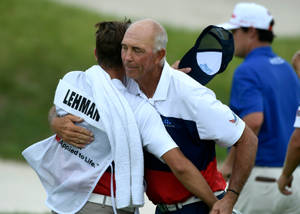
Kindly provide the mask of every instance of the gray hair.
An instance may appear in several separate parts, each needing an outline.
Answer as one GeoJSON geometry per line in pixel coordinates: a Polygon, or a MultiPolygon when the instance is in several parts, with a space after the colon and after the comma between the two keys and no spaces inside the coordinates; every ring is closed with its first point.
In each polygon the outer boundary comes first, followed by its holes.
{"type": "MultiPolygon", "coordinates": [[[[164,27],[161,24],[154,20],[151,20],[156,24],[155,29],[155,35],[153,47],[153,52],[157,52],[161,50],[162,49],[166,49],[167,44],[168,40],[168,36],[166,31],[164,27]]],[[[166,59],[166,55],[161,61],[161,65],[163,65],[166,59]]]]}

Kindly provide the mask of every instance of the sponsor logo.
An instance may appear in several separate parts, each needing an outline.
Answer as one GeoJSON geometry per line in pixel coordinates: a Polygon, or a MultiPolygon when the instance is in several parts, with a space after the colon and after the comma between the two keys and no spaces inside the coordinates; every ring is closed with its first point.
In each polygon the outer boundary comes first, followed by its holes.
{"type": "Polygon", "coordinates": [[[234,118],[228,121],[235,124],[237,121],[237,117],[232,111],[232,114],[234,118]]]}
{"type": "Polygon", "coordinates": [[[280,57],[276,56],[278,57],[269,58],[269,62],[274,65],[283,64],[284,62],[284,60],[280,57]]]}
{"type": "Polygon", "coordinates": [[[204,72],[209,75],[211,75],[215,73],[214,71],[209,68],[207,64],[200,64],[199,66],[203,72],[204,72]]]}
{"type": "Polygon", "coordinates": [[[171,123],[173,122],[170,121],[166,118],[164,118],[163,121],[164,126],[167,127],[175,127],[175,125],[171,123]]]}

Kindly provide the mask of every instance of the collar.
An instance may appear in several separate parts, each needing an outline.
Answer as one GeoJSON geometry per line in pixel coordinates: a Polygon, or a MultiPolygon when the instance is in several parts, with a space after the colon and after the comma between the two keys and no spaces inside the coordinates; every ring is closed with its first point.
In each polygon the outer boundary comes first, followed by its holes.
{"type": "Polygon", "coordinates": [[[252,50],[246,57],[247,58],[257,55],[263,55],[272,53],[272,49],[271,46],[261,46],[263,47],[259,47],[252,50]]]}
{"type": "Polygon", "coordinates": [[[154,102],[155,101],[159,101],[166,100],[167,98],[168,90],[170,85],[172,68],[170,66],[167,62],[166,60],[164,63],[164,64],[160,79],[159,81],[153,97],[154,102]]]}

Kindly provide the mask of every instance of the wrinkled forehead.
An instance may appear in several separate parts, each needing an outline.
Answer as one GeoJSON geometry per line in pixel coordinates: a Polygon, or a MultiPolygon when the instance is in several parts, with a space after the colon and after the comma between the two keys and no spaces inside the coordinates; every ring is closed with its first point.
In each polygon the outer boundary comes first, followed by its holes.
{"type": "Polygon", "coordinates": [[[122,43],[123,44],[134,46],[143,47],[153,47],[154,39],[154,35],[153,31],[149,25],[147,28],[147,26],[139,24],[132,24],[127,30],[124,36],[122,43]]]}

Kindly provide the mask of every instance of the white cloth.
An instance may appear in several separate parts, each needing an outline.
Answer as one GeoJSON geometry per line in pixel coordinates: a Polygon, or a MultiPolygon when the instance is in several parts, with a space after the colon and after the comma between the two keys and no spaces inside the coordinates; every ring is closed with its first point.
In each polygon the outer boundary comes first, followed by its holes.
{"type": "Polygon", "coordinates": [[[125,99],[115,87],[111,81],[110,77],[100,66],[96,65],[86,71],[87,79],[93,90],[93,97],[99,110],[101,119],[103,123],[111,145],[113,158],[115,165],[116,195],[116,200],[117,208],[122,208],[130,206],[142,206],[144,203],[143,193],[144,195],[143,182],[143,174],[144,168],[142,144],[139,132],[133,112],[128,103],[125,99]]]}
{"type": "Polygon", "coordinates": [[[297,111],[296,116],[296,117],[294,125],[295,128],[300,128],[300,105],[297,111]]]}
{"type": "Polygon", "coordinates": [[[255,166],[252,170],[250,175],[241,193],[235,206],[235,208],[242,212],[244,214],[300,214],[299,204],[300,194],[300,168],[298,167],[293,174],[294,177],[292,185],[292,189],[293,194],[286,196],[279,192],[276,182],[264,182],[254,180],[258,176],[273,178],[278,179],[282,171],[282,167],[259,167],[255,166]]]}
{"type": "MultiPolygon", "coordinates": [[[[33,145],[25,150],[22,154],[38,174],[47,192],[47,199],[46,203],[50,208],[59,213],[72,213],[76,212],[84,205],[99,179],[105,170],[113,160],[115,161],[116,177],[116,200],[117,208],[121,208],[129,206],[142,206],[144,202],[143,193],[143,159],[142,146],[139,134],[132,111],[127,102],[113,85],[108,75],[98,66],[94,66],[86,72],[88,81],[91,85],[91,89],[96,99],[96,102],[92,97],[88,97],[85,93],[69,85],[70,90],[74,92],[69,95],[65,94],[64,99],[69,96],[67,101],[61,100],[54,103],[69,112],[67,108],[74,110],[71,113],[84,118],[86,122],[95,127],[92,130],[95,135],[95,141],[85,148],[81,149],[76,148],[63,142],[57,143],[54,136],[33,145]],[[78,97],[86,98],[86,105],[88,106],[85,111],[82,106],[71,105],[71,101],[76,98],[77,93],[78,97]],[[103,147],[97,139],[102,139],[111,143],[111,152],[108,147],[103,147]],[[97,109],[99,112],[101,120],[97,121],[97,109]],[[97,127],[104,127],[105,132],[97,127]],[[117,111],[119,114],[113,116],[117,111]],[[112,133],[119,133],[113,136],[112,133]]],[[[56,97],[58,97],[59,91],[57,91],[56,97]]]]}

